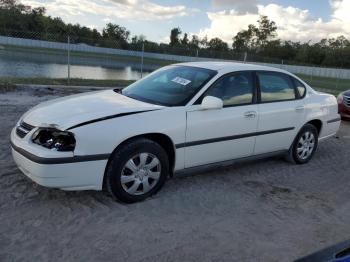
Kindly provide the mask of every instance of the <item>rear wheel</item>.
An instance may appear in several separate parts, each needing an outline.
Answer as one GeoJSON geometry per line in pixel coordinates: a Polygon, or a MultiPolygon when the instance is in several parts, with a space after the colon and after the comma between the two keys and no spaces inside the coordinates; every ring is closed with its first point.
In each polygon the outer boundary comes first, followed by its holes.
{"type": "Polygon", "coordinates": [[[295,163],[300,164],[304,164],[310,161],[314,154],[317,148],[318,144],[318,133],[317,129],[314,125],[310,124],[306,124],[300,131],[295,139],[293,144],[289,152],[289,160],[290,160],[295,163]]]}
{"type": "Polygon", "coordinates": [[[107,168],[105,181],[107,189],[112,195],[122,202],[131,203],[141,201],[156,193],[164,184],[169,171],[169,164],[168,157],[164,149],[159,144],[147,139],[140,138],[132,141],[124,145],[114,153],[110,162],[107,168]]]}

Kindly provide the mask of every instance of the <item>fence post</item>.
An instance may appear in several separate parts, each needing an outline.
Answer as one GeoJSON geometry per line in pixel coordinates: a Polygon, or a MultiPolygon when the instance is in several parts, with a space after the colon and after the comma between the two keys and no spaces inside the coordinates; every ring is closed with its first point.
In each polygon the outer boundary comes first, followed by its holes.
{"type": "Polygon", "coordinates": [[[246,63],[247,57],[247,52],[245,52],[244,55],[244,63],[246,63]]]}
{"type": "Polygon", "coordinates": [[[341,71],[340,67],[337,71],[337,75],[336,84],[336,89],[338,89],[340,74],[340,69],[341,71]]]}
{"type": "Polygon", "coordinates": [[[68,45],[67,58],[68,71],[68,75],[67,82],[68,80],[68,85],[70,85],[70,36],[68,35],[67,41],[68,45]]]}
{"type": "Polygon", "coordinates": [[[143,77],[143,70],[144,56],[144,42],[142,42],[142,47],[141,62],[141,80],[143,77]]]}

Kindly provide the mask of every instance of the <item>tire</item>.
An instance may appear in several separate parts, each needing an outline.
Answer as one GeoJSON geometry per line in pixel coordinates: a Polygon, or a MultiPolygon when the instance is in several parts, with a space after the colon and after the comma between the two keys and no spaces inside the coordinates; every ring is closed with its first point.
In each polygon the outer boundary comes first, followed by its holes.
{"type": "Polygon", "coordinates": [[[142,138],[139,138],[126,143],[114,152],[107,167],[105,177],[106,188],[113,197],[122,202],[131,203],[142,201],[156,193],[161,189],[164,184],[169,173],[169,162],[167,153],[161,146],[154,141],[142,138]]]}
{"type": "Polygon", "coordinates": [[[295,139],[289,151],[287,159],[291,162],[297,164],[305,164],[309,162],[312,158],[314,154],[317,149],[318,143],[318,131],[316,127],[314,125],[310,124],[305,124],[301,129],[295,139]]]}

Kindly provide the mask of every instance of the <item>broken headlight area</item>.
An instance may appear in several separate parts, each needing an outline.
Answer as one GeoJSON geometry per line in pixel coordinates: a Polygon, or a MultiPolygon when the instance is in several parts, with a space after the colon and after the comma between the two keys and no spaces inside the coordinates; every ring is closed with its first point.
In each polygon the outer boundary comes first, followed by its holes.
{"type": "Polygon", "coordinates": [[[49,149],[53,149],[59,151],[73,151],[75,147],[76,141],[74,137],[73,133],[66,131],[61,131],[56,129],[50,128],[40,128],[33,134],[32,139],[33,143],[40,145],[49,149]]]}

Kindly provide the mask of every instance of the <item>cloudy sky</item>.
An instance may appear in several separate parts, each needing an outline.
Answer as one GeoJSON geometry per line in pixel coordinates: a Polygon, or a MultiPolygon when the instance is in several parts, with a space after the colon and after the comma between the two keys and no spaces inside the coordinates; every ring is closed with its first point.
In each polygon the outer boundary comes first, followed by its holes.
{"type": "Polygon", "coordinates": [[[223,0],[113,0],[22,0],[21,2],[32,7],[45,6],[48,14],[54,17],[59,16],[66,22],[77,23],[93,28],[102,29],[106,23],[111,22],[121,25],[129,29],[133,35],[145,35],[148,40],[168,42],[170,29],[178,26],[185,32],[202,36],[207,35],[209,39],[215,37],[219,37],[228,42],[232,43],[232,37],[239,31],[247,28],[247,24],[256,23],[260,15],[266,15],[278,25],[278,38],[297,41],[317,41],[323,38],[343,35],[350,38],[350,0],[223,0]]]}

